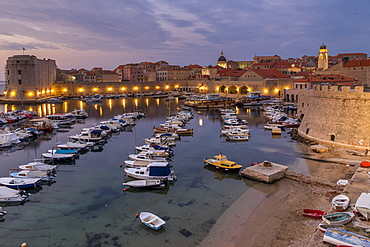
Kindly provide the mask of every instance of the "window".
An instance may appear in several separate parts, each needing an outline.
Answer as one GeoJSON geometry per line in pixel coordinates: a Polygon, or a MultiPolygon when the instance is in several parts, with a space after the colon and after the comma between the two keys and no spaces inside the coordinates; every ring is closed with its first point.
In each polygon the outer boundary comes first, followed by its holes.
{"type": "Polygon", "coordinates": [[[21,85],[22,84],[22,80],[18,80],[18,84],[21,85]]]}
{"type": "Polygon", "coordinates": [[[21,75],[21,70],[18,70],[18,75],[21,75]]]}
{"type": "Polygon", "coordinates": [[[330,138],[330,140],[334,142],[335,140],[335,135],[331,135],[330,138]]]}
{"type": "Polygon", "coordinates": [[[306,130],[306,135],[308,135],[310,129],[308,127],[306,130]]]}

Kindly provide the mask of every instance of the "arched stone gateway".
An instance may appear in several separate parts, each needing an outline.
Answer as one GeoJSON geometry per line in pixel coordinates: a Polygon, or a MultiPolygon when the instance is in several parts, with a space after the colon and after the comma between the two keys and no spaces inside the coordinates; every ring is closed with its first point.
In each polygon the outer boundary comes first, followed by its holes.
{"type": "Polygon", "coordinates": [[[221,93],[225,93],[226,91],[226,86],[222,85],[224,86],[220,86],[219,89],[220,94],[221,93]]]}
{"type": "Polygon", "coordinates": [[[240,86],[239,93],[242,94],[247,94],[249,92],[248,87],[244,86],[242,86],[241,88],[240,86]]]}
{"type": "Polygon", "coordinates": [[[231,94],[237,94],[238,92],[236,86],[230,86],[228,89],[228,93],[231,94]]]}

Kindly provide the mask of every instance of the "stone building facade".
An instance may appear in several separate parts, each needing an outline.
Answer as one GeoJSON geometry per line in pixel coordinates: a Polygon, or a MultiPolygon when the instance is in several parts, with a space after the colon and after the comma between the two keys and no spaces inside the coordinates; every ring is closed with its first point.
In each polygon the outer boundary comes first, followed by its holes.
{"type": "Polygon", "coordinates": [[[5,98],[12,100],[29,100],[41,98],[53,95],[54,93],[52,89],[53,84],[56,78],[56,64],[55,60],[47,59],[39,59],[35,56],[31,55],[15,55],[8,58],[6,64],[5,79],[6,77],[6,93],[5,98]]]}
{"type": "Polygon", "coordinates": [[[370,133],[368,121],[370,118],[370,93],[364,91],[363,86],[357,86],[351,90],[350,87],[326,86],[315,86],[313,90],[299,90],[298,97],[298,115],[302,121],[298,131],[301,136],[327,146],[363,150],[370,149],[370,133]]]}

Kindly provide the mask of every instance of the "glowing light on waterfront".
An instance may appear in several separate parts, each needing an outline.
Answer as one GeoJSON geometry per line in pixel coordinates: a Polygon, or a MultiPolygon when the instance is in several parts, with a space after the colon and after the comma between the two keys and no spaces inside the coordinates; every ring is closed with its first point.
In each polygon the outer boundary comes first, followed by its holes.
{"type": "Polygon", "coordinates": [[[6,91],[4,91],[4,95],[7,95],[8,92],[6,91]]]}
{"type": "Polygon", "coordinates": [[[169,86],[167,85],[166,84],[165,89],[169,89],[169,86]]]}
{"type": "Polygon", "coordinates": [[[34,96],[34,93],[33,92],[29,92],[28,95],[30,97],[34,96]]]}
{"type": "Polygon", "coordinates": [[[137,91],[137,90],[140,88],[136,86],[132,88],[134,89],[133,90],[137,91]]]}
{"type": "Polygon", "coordinates": [[[266,94],[268,93],[268,89],[264,89],[263,91],[265,95],[266,94]]]}
{"type": "Polygon", "coordinates": [[[42,93],[39,91],[37,91],[37,95],[40,95],[42,93]]]}
{"type": "Polygon", "coordinates": [[[9,94],[12,96],[15,96],[16,93],[13,91],[9,94]]]}
{"type": "Polygon", "coordinates": [[[160,99],[158,97],[156,100],[156,104],[159,105],[160,103],[160,99]]]}
{"type": "Polygon", "coordinates": [[[160,89],[160,86],[157,86],[154,88],[159,89],[160,89]]]}
{"type": "Polygon", "coordinates": [[[111,111],[112,109],[112,99],[110,99],[108,100],[109,108],[111,111]]]}
{"type": "Polygon", "coordinates": [[[124,91],[127,89],[125,87],[121,87],[121,90],[124,91]]]}
{"type": "Polygon", "coordinates": [[[94,92],[98,91],[98,88],[94,88],[92,89],[94,92]]]}
{"type": "Polygon", "coordinates": [[[33,107],[31,105],[28,110],[29,111],[33,111],[33,107]]]}
{"type": "Polygon", "coordinates": [[[147,90],[149,90],[149,87],[147,86],[144,88],[147,90]]]}
{"type": "Polygon", "coordinates": [[[103,114],[103,108],[101,107],[99,107],[99,112],[101,117],[103,114]]]}
{"type": "Polygon", "coordinates": [[[78,91],[80,92],[84,92],[84,88],[79,88],[78,91]]]}
{"type": "Polygon", "coordinates": [[[53,93],[56,91],[53,89],[50,91],[53,93]]]}
{"type": "Polygon", "coordinates": [[[50,93],[50,90],[48,89],[45,91],[48,93],[50,93]]]}
{"type": "Polygon", "coordinates": [[[203,119],[201,117],[199,120],[199,126],[203,126],[203,119]]]}
{"type": "Polygon", "coordinates": [[[280,92],[279,91],[279,89],[277,88],[273,91],[276,93],[280,92]]]}
{"type": "Polygon", "coordinates": [[[145,99],[146,105],[147,106],[149,106],[149,98],[147,98],[145,99]]]}
{"type": "Polygon", "coordinates": [[[83,101],[78,102],[80,103],[80,109],[83,109],[83,101]]]}
{"type": "Polygon", "coordinates": [[[174,88],[179,88],[179,85],[175,85],[174,88]]]}
{"type": "Polygon", "coordinates": [[[11,110],[11,111],[15,111],[16,109],[15,110],[15,105],[12,105],[11,110]]]}
{"type": "Polygon", "coordinates": [[[40,105],[39,104],[37,112],[39,117],[42,117],[42,106],[40,105]]]}
{"type": "Polygon", "coordinates": [[[41,90],[43,91],[40,93],[45,94],[45,90],[41,90]]]}
{"type": "Polygon", "coordinates": [[[136,97],[134,100],[135,107],[138,107],[138,99],[136,97]]]}
{"type": "Polygon", "coordinates": [[[114,89],[112,87],[108,87],[107,89],[108,91],[112,91],[114,89]]]}
{"type": "Polygon", "coordinates": [[[95,110],[98,110],[98,105],[96,103],[94,106],[95,110]]]}
{"type": "Polygon", "coordinates": [[[69,102],[65,101],[63,103],[63,110],[64,112],[68,112],[68,103],[69,102]]]}
{"type": "Polygon", "coordinates": [[[69,90],[67,88],[62,88],[64,89],[61,91],[66,92],[69,90]]]}

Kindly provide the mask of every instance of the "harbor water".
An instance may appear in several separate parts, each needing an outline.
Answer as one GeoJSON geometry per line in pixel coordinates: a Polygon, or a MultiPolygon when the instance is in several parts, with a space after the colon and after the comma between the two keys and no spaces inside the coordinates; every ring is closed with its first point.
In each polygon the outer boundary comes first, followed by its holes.
{"type": "MultiPolygon", "coordinates": [[[[55,132],[46,134],[24,146],[0,151],[0,176],[9,176],[9,170],[36,159],[40,159],[42,154],[56,145],[67,141],[68,136],[80,132],[82,128],[91,126],[120,114],[137,110],[145,113],[147,117],[136,120],[137,125],[115,134],[102,146],[80,156],[77,161],[59,166],[54,184],[42,185],[42,190],[33,191],[28,201],[22,205],[2,207],[8,212],[0,221],[0,246],[20,246],[24,241],[29,246],[194,246],[202,241],[220,216],[227,209],[246,191],[253,190],[257,182],[243,178],[236,174],[227,174],[204,167],[204,159],[221,153],[247,168],[251,163],[267,160],[289,166],[290,170],[310,175],[310,169],[314,169],[315,163],[303,159],[306,146],[290,140],[289,131],[284,131],[281,136],[274,137],[270,132],[263,129],[266,119],[260,108],[246,109],[237,109],[240,118],[248,120],[251,131],[251,140],[243,142],[228,142],[220,136],[221,122],[217,110],[192,110],[194,117],[185,127],[194,129],[193,136],[183,136],[177,141],[171,166],[178,179],[164,189],[145,190],[135,189],[124,190],[123,182],[131,179],[126,177],[120,164],[127,159],[129,153],[135,152],[135,146],[145,144],[143,139],[153,136],[153,127],[163,123],[166,117],[176,114],[183,102],[177,99],[171,102],[160,99],[146,98],[133,98],[105,99],[101,104],[87,104],[79,100],[71,99],[60,104],[24,105],[0,105],[0,112],[21,109],[37,111],[39,116],[55,113],[67,112],[77,109],[85,109],[90,117],[76,124],[66,132],[55,132]],[[166,226],[158,231],[151,230],[142,224],[135,216],[143,211],[151,212],[159,216],[167,222],[166,226]]],[[[18,126],[8,126],[4,129],[18,126]]]]}

